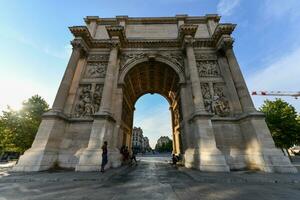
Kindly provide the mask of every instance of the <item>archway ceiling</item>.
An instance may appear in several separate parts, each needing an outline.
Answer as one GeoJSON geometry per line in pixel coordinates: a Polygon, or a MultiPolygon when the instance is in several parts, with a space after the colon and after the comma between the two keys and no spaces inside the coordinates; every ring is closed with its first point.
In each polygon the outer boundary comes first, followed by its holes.
{"type": "Polygon", "coordinates": [[[148,93],[158,93],[166,97],[171,102],[178,91],[179,83],[179,77],[173,69],[167,65],[163,63],[152,61],[154,62],[147,62],[139,64],[129,71],[125,78],[124,92],[127,99],[132,105],[141,95],[148,93]]]}

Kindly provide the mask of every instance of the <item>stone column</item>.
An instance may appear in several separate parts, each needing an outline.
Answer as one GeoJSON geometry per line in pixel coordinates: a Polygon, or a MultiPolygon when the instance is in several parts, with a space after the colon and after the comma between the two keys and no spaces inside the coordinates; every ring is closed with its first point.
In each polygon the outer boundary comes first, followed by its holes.
{"type": "Polygon", "coordinates": [[[61,83],[55,100],[53,106],[52,110],[44,114],[43,118],[38,130],[34,141],[30,149],[27,150],[20,158],[17,165],[13,169],[13,171],[39,171],[46,170],[52,167],[58,159],[59,150],[62,138],[64,137],[66,124],[66,117],[63,113],[64,107],[67,100],[74,75],[79,59],[83,52],[87,50],[84,41],[80,39],[76,39],[72,41],[73,51],[71,56],[65,73],[61,83]]]}
{"type": "Polygon", "coordinates": [[[188,98],[190,92],[190,88],[187,88],[185,84],[181,84],[180,87],[180,100],[181,104],[180,104],[182,116],[182,120],[180,124],[181,130],[181,134],[183,135],[182,140],[183,138],[183,148],[181,149],[185,150],[192,145],[191,144],[191,143],[189,135],[190,135],[191,129],[190,124],[188,119],[191,114],[193,107],[192,102],[188,102],[192,100],[188,98]]]}
{"type": "Polygon", "coordinates": [[[54,111],[62,112],[64,108],[65,103],[67,100],[69,92],[76,69],[76,67],[81,55],[86,51],[87,51],[87,48],[83,40],[76,39],[71,42],[71,43],[73,47],[73,50],[69,61],[67,67],[60,85],[55,99],[52,108],[53,112],[54,111]]]}
{"type": "Polygon", "coordinates": [[[171,116],[171,120],[172,124],[171,122],[172,130],[172,145],[173,149],[172,153],[175,154],[176,154],[176,150],[175,141],[176,137],[175,139],[175,129],[174,116],[173,107],[171,106],[170,105],[169,109],[171,116]]]}
{"type": "Polygon", "coordinates": [[[68,116],[70,116],[72,112],[72,108],[76,100],[77,89],[78,89],[80,83],[81,77],[82,74],[86,67],[87,61],[87,59],[85,58],[81,58],[78,63],[76,71],[75,71],[71,86],[70,88],[68,97],[66,102],[64,106],[64,113],[68,116]]]}
{"type": "Polygon", "coordinates": [[[101,104],[99,112],[103,114],[107,114],[111,115],[112,94],[114,83],[114,74],[116,70],[117,66],[118,52],[118,43],[117,43],[113,45],[110,53],[109,60],[108,64],[105,78],[103,91],[102,96],[101,104]]]}
{"type": "Polygon", "coordinates": [[[225,56],[223,55],[219,55],[218,58],[218,63],[220,67],[221,74],[222,74],[226,83],[228,90],[227,90],[230,96],[231,97],[229,97],[231,101],[230,103],[232,107],[234,115],[235,114],[241,114],[242,112],[242,108],[240,102],[235,85],[234,84],[227,60],[225,56]]]}
{"type": "Polygon", "coordinates": [[[243,111],[248,113],[252,112],[256,112],[256,110],[253,103],[250,95],[245,81],[234,53],[232,48],[233,40],[230,36],[226,37],[221,38],[221,46],[223,49],[227,58],[229,65],[232,77],[233,80],[238,94],[243,111]]]}
{"type": "Polygon", "coordinates": [[[247,88],[246,84],[237,61],[232,48],[233,40],[229,35],[223,35],[220,39],[217,45],[218,48],[223,50],[227,58],[232,77],[241,105],[244,115],[239,119],[239,123],[241,130],[242,134],[246,141],[245,150],[242,155],[246,161],[247,167],[257,169],[268,172],[281,172],[296,173],[297,169],[291,164],[287,156],[284,156],[281,150],[276,148],[273,140],[262,113],[256,111],[247,88]]]}
{"type": "Polygon", "coordinates": [[[187,35],[184,40],[186,47],[186,53],[188,64],[189,74],[192,87],[192,95],[195,108],[195,112],[206,113],[204,105],[203,97],[202,95],[200,82],[199,75],[197,67],[196,60],[194,52],[193,43],[193,37],[189,35],[187,35]]]}
{"type": "Polygon", "coordinates": [[[208,113],[205,109],[204,104],[201,88],[199,75],[196,63],[196,60],[193,47],[193,37],[187,34],[184,39],[188,64],[190,78],[192,89],[192,94],[194,106],[194,111],[190,119],[191,124],[192,122],[193,131],[188,134],[190,143],[188,148],[185,152],[185,166],[189,168],[196,168],[205,171],[229,171],[229,167],[226,163],[224,155],[221,152],[216,146],[215,138],[211,121],[212,114],[208,113]]]}
{"type": "Polygon", "coordinates": [[[104,141],[108,141],[108,163],[106,167],[117,167],[121,165],[121,156],[114,140],[114,136],[116,127],[116,121],[113,116],[111,106],[112,106],[113,96],[116,92],[116,84],[114,84],[116,80],[116,73],[118,69],[118,54],[119,40],[113,40],[108,63],[104,84],[102,95],[101,103],[99,111],[95,113],[89,142],[88,146],[80,157],[78,165],[76,167],[76,171],[99,171],[100,169],[102,158],[102,151],[101,147],[104,141]]]}

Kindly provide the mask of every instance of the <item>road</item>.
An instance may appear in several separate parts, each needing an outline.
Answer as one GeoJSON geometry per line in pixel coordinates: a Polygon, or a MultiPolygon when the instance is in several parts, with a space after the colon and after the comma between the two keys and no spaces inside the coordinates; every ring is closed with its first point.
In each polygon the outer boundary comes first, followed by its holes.
{"type": "Polygon", "coordinates": [[[204,199],[214,199],[218,200],[231,199],[257,199],[261,200],[266,199],[297,199],[300,195],[300,188],[299,183],[271,183],[256,181],[247,183],[236,181],[223,181],[231,175],[221,173],[212,173],[207,175],[215,178],[207,181],[200,181],[201,172],[194,171],[187,173],[183,170],[179,170],[166,162],[167,158],[143,157],[139,161],[137,166],[135,165],[125,168],[110,177],[106,180],[100,178],[109,175],[109,170],[103,174],[97,173],[81,173],[69,172],[68,177],[73,175],[81,177],[75,179],[63,178],[51,180],[49,177],[54,176],[67,177],[64,173],[58,173],[50,174],[42,173],[34,174],[30,177],[38,177],[41,179],[29,179],[19,180],[15,182],[8,179],[0,179],[0,200],[14,200],[12,199],[33,200],[40,199],[44,200],[51,199],[60,200],[64,199],[81,200],[92,200],[97,199],[106,200],[139,200],[143,199],[168,200],[191,199],[191,200],[204,199]],[[49,180],[45,179],[47,175],[49,180]]]}

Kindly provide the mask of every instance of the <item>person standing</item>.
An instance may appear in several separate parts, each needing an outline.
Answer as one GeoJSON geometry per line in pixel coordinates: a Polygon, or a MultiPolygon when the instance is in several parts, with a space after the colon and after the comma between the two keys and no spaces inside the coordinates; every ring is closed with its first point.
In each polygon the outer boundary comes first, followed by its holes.
{"type": "Polygon", "coordinates": [[[131,163],[131,165],[134,159],[136,166],[137,164],[136,155],[136,151],[137,150],[133,149],[132,150],[131,163]]]}
{"type": "Polygon", "coordinates": [[[107,152],[107,141],[104,141],[104,143],[102,147],[102,159],[101,168],[101,172],[104,172],[104,168],[108,161],[107,152]]]}
{"type": "Polygon", "coordinates": [[[175,167],[178,161],[178,157],[174,154],[172,154],[172,165],[175,165],[175,167]]]}

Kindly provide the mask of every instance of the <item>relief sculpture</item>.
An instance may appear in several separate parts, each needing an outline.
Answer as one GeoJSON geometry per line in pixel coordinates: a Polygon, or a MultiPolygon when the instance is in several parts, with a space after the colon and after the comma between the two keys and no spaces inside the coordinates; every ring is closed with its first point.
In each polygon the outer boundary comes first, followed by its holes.
{"type": "Polygon", "coordinates": [[[100,106],[101,101],[102,87],[101,85],[96,85],[96,86],[93,92],[91,83],[86,85],[84,85],[80,86],[80,91],[77,104],[76,103],[75,110],[75,117],[81,117],[90,116],[97,112],[100,106]]]}
{"type": "Polygon", "coordinates": [[[120,59],[120,63],[121,67],[122,68],[129,63],[130,63],[138,59],[145,57],[147,55],[144,53],[139,53],[135,54],[131,53],[132,54],[122,54],[120,59]]]}
{"type": "Polygon", "coordinates": [[[201,89],[203,96],[204,104],[206,111],[210,113],[214,113],[216,115],[223,117],[227,116],[230,114],[230,110],[229,103],[224,93],[224,89],[223,86],[221,86],[214,84],[213,87],[213,94],[211,94],[209,84],[207,83],[201,83],[201,89]]]}
{"type": "Polygon", "coordinates": [[[88,78],[104,78],[106,73],[106,63],[102,62],[91,62],[87,64],[87,68],[85,77],[88,78]]]}
{"type": "Polygon", "coordinates": [[[174,113],[174,124],[175,126],[179,125],[180,120],[179,116],[179,112],[178,107],[173,111],[174,113]]]}
{"type": "Polygon", "coordinates": [[[200,78],[201,77],[216,77],[220,75],[217,62],[215,61],[198,61],[197,64],[197,66],[200,78]]]}
{"type": "Polygon", "coordinates": [[[203,96],[204,104],[206,111],[211,113],[213,112],[212,105],[212,100],[210,92],[209,85],[208,83],[202,83],[201,85],[201,89],[203,96]]]}
{"type": "Polygon", "coordinates": [[[224,94],[223,87],[221,86],[214,85],[214,89],[213,106],[214,113],[220,116],[227,116],[230,112],[230,110],[229,103],[224,94]]]}

